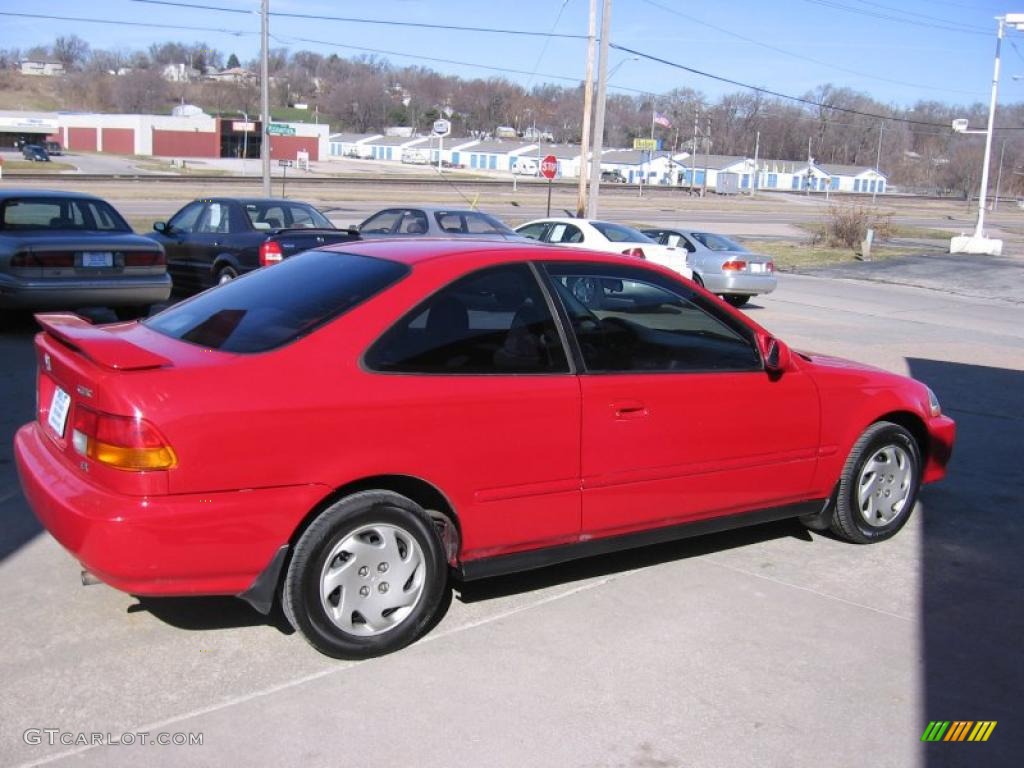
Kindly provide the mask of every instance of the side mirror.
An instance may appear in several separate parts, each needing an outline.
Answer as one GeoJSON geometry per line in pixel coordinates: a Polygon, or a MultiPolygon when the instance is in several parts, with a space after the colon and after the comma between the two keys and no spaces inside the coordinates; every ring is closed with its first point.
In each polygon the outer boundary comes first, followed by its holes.
{"type": "Polygon", "coordinates": [[[791,354],[790,350],[786,344],[775,337],[767,336],[763,338],[761,345],[765,369],[768,373],[780,374],[789,369],[791,365],[791,354]]]}
{"type": "Polygon", "coordinates": [[[165,221],[158,221],[153,223],[153,229],[157,232],[164,234],[168,234],[170,232],[170,228],[165,221]]]}

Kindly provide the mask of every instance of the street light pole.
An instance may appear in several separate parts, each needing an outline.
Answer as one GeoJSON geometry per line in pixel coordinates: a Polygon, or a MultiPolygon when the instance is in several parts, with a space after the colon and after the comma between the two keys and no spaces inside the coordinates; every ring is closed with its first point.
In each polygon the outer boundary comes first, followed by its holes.
{"type": "Polygon", "coordinates": [[[260,149],[262,165],[262,190],[265,197],[271,197],[271,174],[269,93],[269,0],[261,0],[261,117],[262,137],[260,149]]]}
{"type": "Polygon", "coordinates": [[[997,180],[993,202],[993,212],[997,211],[998,207],[1004,156],[1006,141],[1004,138],[1001,144],[1000,158],[998,167],[997,180]]]}
{"type": "Polygon", "coordinates": [[[1005,17],[999,17],[993,78],[992,83],[990,107],[985,142],[981,185],[979,194],[978,219],[974,235],[975,238],[983,238],[987,188],[988,184],[995,111],[997,102],[1001,44],[1004,34],[1006,21],[1005,17]]]}

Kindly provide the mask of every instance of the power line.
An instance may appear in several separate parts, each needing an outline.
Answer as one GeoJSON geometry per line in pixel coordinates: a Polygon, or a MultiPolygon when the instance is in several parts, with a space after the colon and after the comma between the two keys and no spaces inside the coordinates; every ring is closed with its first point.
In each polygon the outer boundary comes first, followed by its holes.
{"type": "Polygon", "coordinates": [[[807,98],[793,96],[769,89],[748,84],[729,78],[700,70],[614,43],[610,43],[611,48],[674,68],[689,72],[696,75],[761,93],[815,107],[884,120],[889,120],[936,127],[947,127],[942,124],[931,122],[882,115],[849,108],[830,105],[807,98]]]}
{"type": "Polygon", "coordinates": [[[942,18],[890,6],[867,0],[853,0],[861,4],[870,6],[884,10],[891,11],[908,16],[920,18],[927,20],[958,27],[983,32],[990,35],[990,32],[978,26],[972,25],[961,25],[958,21],[950,19],[942,18]]]}
{"type": "Polygon", "coordinates": [[[953,26],[924,21],[918,21],[866,9],[851,7],[832,0],[802,0],[805,2],[846,12],[884,20],[898,22],[920,27],[926,27],[964,34],[983,35],[991,35],[989,31],[983,31],[979,28],[969,28],[961,26],[953,26]]]}
{"type": "MultiPolygon", "coordinates": [[[[349,23],[453,31],[500,34],[519,36],[585,40],[585,35],[527,30],[428,23],[422,22],[401,21],[311,14],[291,12],[272,11],[269,15],[274,17],[300,19],[318,21],[331,21],[349,23]]],[[[252,13],[245,10],[208,5],[177,2],[170,0],[132,0],[132,2],[156,5],[161,5],[203,10],[237,13],[252,13]]]]}
{"type": "Polygon", "coordinates": [[[747,42],[794,58],[830,68],[850,74],[875,80],[908,87],[974,96],[978,96],[977,92],[923,85],[874,75],[850,69],[824,61],[816,59],[745,36],[726,28],[721,27],[686,14],[652,0],[642,0],[644,3],[697,24],[707,27],[747,42]]]}
{"type": "Polygon", "coordinates": [[[256,34],[252,32],[245,32],[220,28],[216,28],[176,25],[161,23],[136,22],[120,20],[99,19],[41,14],[6,12],[0,11],[0,16],[27,18],[43,20],[62,21],[103,24],[136,27],[160,28],[211,33],[220,33],[237,36],[256,34]]]}

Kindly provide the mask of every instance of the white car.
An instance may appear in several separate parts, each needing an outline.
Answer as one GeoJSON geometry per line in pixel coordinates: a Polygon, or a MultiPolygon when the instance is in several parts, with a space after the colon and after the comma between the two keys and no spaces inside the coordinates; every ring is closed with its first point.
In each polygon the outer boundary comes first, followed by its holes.
{"type": "Polygon", "coordinates": [[[691,280],[694,272],[686,264],[687,250],[660,244],[634,228],[614,223],[588,219],[567,217],[540,219],[523,224],[515,230],[517,234],[541,242],[604,252],[617,253],[627,257],[641,258],[671,269],[691,280]]]}

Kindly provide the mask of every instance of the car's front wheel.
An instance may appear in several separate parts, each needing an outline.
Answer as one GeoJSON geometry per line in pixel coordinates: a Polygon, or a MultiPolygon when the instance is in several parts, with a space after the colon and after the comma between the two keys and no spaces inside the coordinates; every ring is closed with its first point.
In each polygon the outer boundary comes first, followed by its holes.
{"type": "Polygon", "coordinates": [[[872,543],[890,538],[906,524],[916,503],[921,480],[921,453],[915,438],[903,426],[882,420],[870,426],[853,446],[840,478],[831,525],[832,532],[841,538],[856,543],[872,543]]]}
{"type": "Polygon", "coordinates": [[[221,285],[225,284],[238,277],[237,271],[232,266],[224,266],[217,272],[217,284],[221,285]]]}
{"type": "Polygon", "coordinates": [[[287,618],[317,650],[335,658],[361,659],[389,653],[414,641],[430,626],[449,587],[446,557],[433,524],[424,509],[404,496],[384,491],[360,492],[336,502],[312,522],[297,542],[284,582],[282,603],[287,618]]]}

